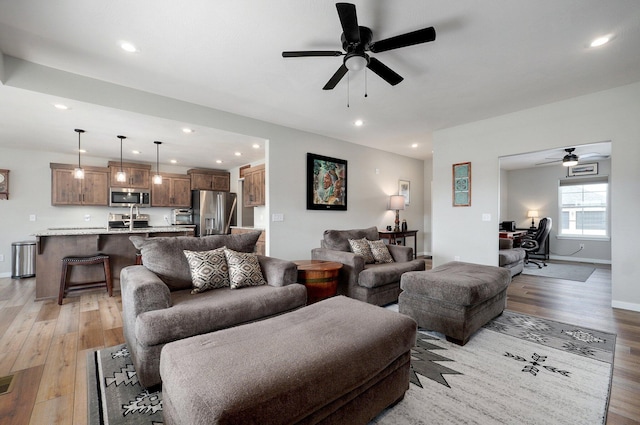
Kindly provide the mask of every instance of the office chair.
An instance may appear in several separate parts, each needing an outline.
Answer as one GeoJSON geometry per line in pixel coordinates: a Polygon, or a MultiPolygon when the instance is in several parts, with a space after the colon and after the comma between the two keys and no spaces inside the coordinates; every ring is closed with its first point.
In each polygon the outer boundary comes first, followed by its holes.
{"type": "Polygon", "coordinates": [[[525,251],[525,264],[531,263],[536,264],[540,269],[543,266],[547,266],[546,261],[546,255],[542,261],[542,265],[537,261],[529,259],[531,254],[545,253],[546,244],[548,244],[548,238],[552,225],[552,221],[550,217],[544,217],[539,222],[537,232],[533,235],[528,235],[524,237],[521,246],[525,251]]]}

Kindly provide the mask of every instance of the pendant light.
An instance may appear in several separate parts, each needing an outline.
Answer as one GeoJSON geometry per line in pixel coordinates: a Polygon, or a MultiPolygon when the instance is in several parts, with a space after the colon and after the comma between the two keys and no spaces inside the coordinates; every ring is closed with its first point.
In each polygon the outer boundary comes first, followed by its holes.
{"type": "Polygon", "coordinates": [[[85,132],[84,130],[80,129],[74,129],[74,131],[78,133],[78,167],[74,169],[74,178],[79,179],[84,179],[84,171],[81,167],[80,161],[81,149],[81,144],[80,137],[81,139],[81,134],[85,132]]]}
{"type": "Polygon", "coordinates": [[[153,183],[157,185],[163,184],[162,183],[162,177],[159,172],[159,145],[163,142],[158,141],[154,141],[154,144],[156,144],[157,155],[156,174],[153,178],[153,183]]]}
{"type": "Polygon", "coordinates": [[[126,136],[120,135],[116,136],[120,139],[120,169],[116,174],[116,180],[119,182],[126,182],[127,178],[126,174],[123,170],[123,139],[126,139],[126,136]]]}

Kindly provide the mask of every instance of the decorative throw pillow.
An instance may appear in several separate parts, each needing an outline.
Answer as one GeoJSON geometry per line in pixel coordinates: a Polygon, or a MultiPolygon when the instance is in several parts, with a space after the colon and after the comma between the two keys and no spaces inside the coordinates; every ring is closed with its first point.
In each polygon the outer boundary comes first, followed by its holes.
{"type": "Polygon", "coordinates": [[[190,293],[195,294],[213,289],[230,286],[228,267],[225,255],[226,246],[209,251],[193,251],[185,250],[183,251],[188,261],[192,278],[193,289],[190,293]]]}
{"type": "Polygon", "coordinates": [[[361,239],[348,239],[349,245],[350,243],[351,250],[354,254],[359,255],[363,257],[366,264],[374,263],[375,259],[373,255],[369,246],[368,241],[365,237],[361,239]]]}
{"type": "Polygon", "coordinates": [[[368,241],[369,246],[376,263],[393,263],[394,261],[386,245],[383,240],[376,240],[372,241],[368,241]]]}
{"type": "Polygon", "coordinates": [[[256,255],[251,253],[243,253],[234,251],[229,249],[225,249],[224,252],[229,269],[229,276],[231,289],[235,289],[243,287],[263,285],[267,284],[262,274],[262,270],[256,255]]]}

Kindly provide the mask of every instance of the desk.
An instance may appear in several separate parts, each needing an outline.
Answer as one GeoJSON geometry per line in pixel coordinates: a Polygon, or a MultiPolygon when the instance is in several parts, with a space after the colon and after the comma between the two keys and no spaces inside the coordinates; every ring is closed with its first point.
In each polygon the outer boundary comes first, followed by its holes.
{"type": "Polygon", "coordinates": [[[336,295],[339,272],[343,265],[343,263],[318,260],[301,260],[293,262],[297,265],[298,283],[304,284],[307,289],[307,304],[311,304],[316,302],[336,295]]]}
{"type": "Polygon", "coordinates": [[[499,238],[512,239],[513,239],[513,246],[518,248],[521,244],[523,237],[529,233],[525,230],[526,231],[520,231],[510,232],[500,231],[499,234],[499,238]]]}
{"type": "Polygon", "coordinates": [[[400,239],[402,240],[402,245],[406,245],[406,237],[414,237],[414,259],[417,258],[417,230],[408,230],[406,231],[378,231],[380,239],[387,239],[390,244],[397,244],[400,239]]]}

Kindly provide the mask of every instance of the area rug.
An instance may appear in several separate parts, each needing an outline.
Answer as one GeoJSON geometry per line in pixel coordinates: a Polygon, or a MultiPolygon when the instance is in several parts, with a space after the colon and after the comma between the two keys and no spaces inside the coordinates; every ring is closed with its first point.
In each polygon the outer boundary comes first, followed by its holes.
{"type": "MultiPolygon", "coordinates": [[[[410,388],[401,402],[383,412],[372,421],[371,425],[429,424],[605,424],[611,380],[616,335],[517,313],[506,311],[479,331],[462,347],[448,342],[440,335],[421,330],[413,353],[410,388]]],[[[140,387],[126,346],[122,345],[90,353],[88,361],[89,424],[162,424],[162,395],[160,391],[150,392],[140,387]]]]}
{"type": "Polygon", "coordinates": [[[575,281],[586,282],[596,268],[591,266],[570,264],[552,263],[547,262],[547,266],[545,267],[539,268],[534,264],[525,265],[522,274],[545,277],[569,280],[575,281]]]}

